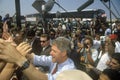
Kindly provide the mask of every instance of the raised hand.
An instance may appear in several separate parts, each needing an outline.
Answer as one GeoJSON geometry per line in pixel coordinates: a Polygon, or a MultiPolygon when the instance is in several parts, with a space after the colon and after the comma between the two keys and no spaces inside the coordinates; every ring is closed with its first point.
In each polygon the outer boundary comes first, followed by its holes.
{"type": "Polygon", "coordinates": [[[26,56],[26,54],[30,53],[32,49],[32,48],[27,42],[23,42],[19,44],[16,48],[23,56],[26,56]]]}

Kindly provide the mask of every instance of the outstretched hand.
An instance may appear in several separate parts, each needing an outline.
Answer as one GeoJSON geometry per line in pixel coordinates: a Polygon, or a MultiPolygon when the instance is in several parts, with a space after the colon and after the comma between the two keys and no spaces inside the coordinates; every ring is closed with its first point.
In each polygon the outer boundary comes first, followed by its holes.
{"type": "Polygon", "coordinates": [[[23,56],[25,56],[29,53],[30,53],[32,49],[30,45],[26,42],[23,42],[19,44],[16,48],[23,56]]]}
{"type": "Polygon", "coordinates": [[[10,44],[12,43],[8,42],[4,41],[6,40],[0,39],[0,59],[4,60],[4,61],[12,63],[17,63],[15,62],[19,61],[22,56],[18,50],[17,51],[16,46],[10,44]]]}

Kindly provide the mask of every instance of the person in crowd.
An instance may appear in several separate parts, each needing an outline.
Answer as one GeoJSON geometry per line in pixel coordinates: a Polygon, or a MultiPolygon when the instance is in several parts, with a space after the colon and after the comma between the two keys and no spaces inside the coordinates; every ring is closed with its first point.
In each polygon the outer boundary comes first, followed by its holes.
{"type": "Polygon", "coordinates": [[[4,22],[7,20],[9,20],[10,16],[8,12],[3,19],[3,23],[4,22]]]}
{"type": "Polygon", "coordinates": [[[31,44],[32,48],[32,52],[33,52],[37,55],[39,55],[41,51],[40,38],[41,33],[42,35],[41,31],[37,31],[39,30],[35,31],[35,35],[33,40],[31,44]]]}
{"type": "Polygon", "coordinates": [[[88,64],[88,63],[94,66],[95,64],[96,59],[97,61],[98,54],[98,50],[94,48],[93,47],[93,39],[90,37],[88,36],[87,35],[83,41],[84,50],[80,53],[82,54],[81,58],[84,57],[84,61],[83,62],[88,64]]]}
{"type": "MultiPolygon", "coordinates": [[[[101,49],[100,50],[100,52],[96,62],[96,66],[95,67],[96,67],[96,69],[98,69],[99,70],[99,72],[102,72],[104,69],[106,69],[108,66],[106,63],[107,63],[107,61],[109,61],[111,57],[112,54],[114,53],[114,50],[115,50],[115,44],[114,43],[112,43],[112,41],[108,43],[108,42],[105,42],[101,44],[101,49]]],[[[90,75],[94,78],[94,80],[96,80],[96,78],[97,78],[98,74],[95,73],[95,74],[94,74],[94,71],[90,70],[89,72],[91,72],[91,74],[90,75]],[[93,73],[94,75],[92,75],[93,73]],[[95,74],[96,74],[96,75],[95,74]]]]}
{"type": "Polygon", "coordinates": [[[65,30],[64,37],[65,35],[67,39],[68,38],[70,41],[71,39],[71,34],[70,30],[65,30]]]}
{"type": "Polygon", "coordinates": [[[77,40],[77,49],[76,50],[79,55],[83,50],[84,46],[81,42],[81,40],[77,40]]]}
{"type": "Polygon", "coordinates": [[[41,34],[40,39],[40,44],[42,49],[40,54],[39,52],[39,55],[44,55],[49,56],[51,54],[49,54],[51,50],[50,39],[50,38],[48,34],[43,34],[45,33],[41,34]]]}
{"type": "MultiPolygon", "coordinates": [[[[106,64],[107,66],[108,67],[104,68],[103,72],[105,69],[112,69],[118,71],[120,71],[120,53],[113,53],[109,61],[108,60],[106,64]]],[[[94,73],[95,71],[96,78],[93,80],[96,80],[102,71],[101,71],[98,69],[90,65],[85,66],[88,68],[88,66],[90,70],[91,69],[94,73]]]]}
{"type": "Polygon", "coordinates": [[[111,59],[108,63],[107,62],[108,68],[114,69],[118,71],[120,71],[120,53],[114,53],[111,58],[111,59]]]}
{"type": "Polygon", "coordinates": [[[102,50],[100,51],[98,59],[98,64],[97,62],[96,68],[101,71],[102,71],[108,67],[106,63],[108,62],[106,61],[109,61],[112,55],[115,51],[115,44],[112,40],[111,43],[107,44],[109,43],[104,43],[100,46],[102,46],[102,50]]]}
{"type": "Polygon", "coordinates": [[[28,42],[31,46],[34,40],[35,35],[35,31],[32,29],[29,30],[24,33],[25,37],[24,35],[24,41],[28,42]]]}
{"type": "Polygon", "coordinates": [[[98,80],[119,80],[120,78],[120,72],[112,69],[105,69],[100,75],[98,80]]]}
{"type": "Polygon", "coordinates": [[[51,45],[53,41],[56,37],[56,31],[54,29],[50,29],[49,33],[50,39],[50,43],[51,45]]]}
{"type": "Polygon", "coordinates": [[[24,43],[22,44],[16,49],[17,48],[10,43],[6,42],[5,41],[1,39],[0,42],[0,59],[4,60],[4,61],[12,63],[17,65],[21,70],[28,78],[30,80],[55,80],[58,74],[63,71],[66,70],[74,69],[76,68],[73,61],[68,57],[68,55],[71,51],[70,42],[69,40],[63,37],[59,37],[57,38],[56,38],[52,44],[50,55],[51,56],[44,56],[46,55],[40,56],[34,55],[32,56],[33,60],[33,64],[39,65],[43,65],[51,67],[50,68],[50,72],[48,74],[44,74],[44,73],[38,70],[36,70],[34,66],[28,61],[26,57],[22,56],[23,55],[26,55],[23,53],[28,52],[29,52],[30,48],[28,48],[29,45],[24,43]],[[27,46],[28,49],[27,50],[23,51],[24,47],[26,49],[27,46]],[[21,51],[22,49],[22,52],[21,51]],[[22,55],[21,54],[22,53],[22,55]]]}
{"type": "Polygon", "coordinates": [[[97,49],[99,51],[101,45],[100,34],[95,34],[95,36],[93,42],[93,47],[97,49]]]}
{"type": "Polygon", "coordinates": [[[116,34],[119,38],[120,34],[120,22],[116,22],[116,32],[113,34],[116,34]]]}
{"type": "MultiPolygon", "coordinates": [[[[43,34],[40,35],[40,44],[38,45],[41,45],[40,53],[36,53],[38,56],[43,55],[49,56],[50,55],[51,47],[50,42],[50,38],[48,34],[43,33],[43,34]]],[[[47,73],[49,71],[49,67],[48,66],[44,66],[40,65],[41,66],[35,65],[37,67],[43,72],[47,73]]]]}
{"type": "Polygon", "coordinates": [[[13,21],[8,12],[3,19],[3,23],[6,22],[8,26],[9,29],[8,28],[8,32],[9,30],[10,29],[14,26],[12,26],[12,21],[13,21]]]}
{"type": "Polygon", "coordinates": [[[75,49],[75,45],[76,39],[75,33],[71,33],[71,48],[74,49],[75,49]]]}
{"type": "Polygon", "coordinates": [[[79,29],[77,31],[71,33],[71,43],[72,43],[72,46],[71,47],[72,47],[72,49],[76,50],[77,52],[79,52],[78,48],[80,48],[78,47],[78,43],[82,40],[82,36],[81,36],[81,30],[79,29]],[[77,51],[78,50],[78,51],[77,51]]]}
{"type": "MultiPolygon", "coordinates": [[[[116,43],[115,41],[115,52],[119,52],[120,54],[120,39],[117,39],[116,43]]],[[[119,36],[118,38],[120,38],[119,36]]]]}
{"type": "Polygon", "coordinates": [[[111,35],[112,31],[110,25],[109,27],[108,23],[105,24],[106,28],[104,34],[104,36],[108,36],[111,35]]]}
{"type": "Polygon", "coordinates": [[[117,26],[117,32],[115,33],[117,36],[117,41],[115,43],[116,47],[115,48],[115,52],[116,52],[120,53],[120,23],[118,23],[117,26]]]}

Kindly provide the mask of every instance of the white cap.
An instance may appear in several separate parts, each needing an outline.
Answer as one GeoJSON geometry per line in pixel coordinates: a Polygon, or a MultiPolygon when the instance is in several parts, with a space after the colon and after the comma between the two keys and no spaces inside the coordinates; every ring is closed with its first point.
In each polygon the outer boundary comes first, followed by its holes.
{"type": "Polygon", "coordinates": [[[57,76],[56,80],[93,80],[89,75],[84,72],[80,70],[66,70],[62,72],[57,76]]]}

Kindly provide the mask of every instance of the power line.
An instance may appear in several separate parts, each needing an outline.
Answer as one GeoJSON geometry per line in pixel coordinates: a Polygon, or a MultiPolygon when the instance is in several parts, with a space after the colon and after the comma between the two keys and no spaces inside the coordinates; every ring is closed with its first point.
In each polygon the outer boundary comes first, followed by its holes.
{"type": "Polygon", "coordinates": [[[120,0],[117,0],[116,2],[119,6],[120,4],[120,0]]]}
{"type": "Polygon", "coordinates": [[[120,16],[120,15],[116,7],[112,1],[111,2],[115,10],[119,16],[120,16]]]}
{"type": "Polygon", "coordinates": [[[110,11],[111,11],[112,15],[117,19],[117,17],[113,11],[104,3],[106,2],[101,1],[106,8],[110,11]]]}
{"type": "Polygon", "coordinates": [[[56,6],[57,5],[67,13],[72,16],[75,17],[75,16],[71,14],[64,8],[58,3],[55,1],[56,6]]]}

